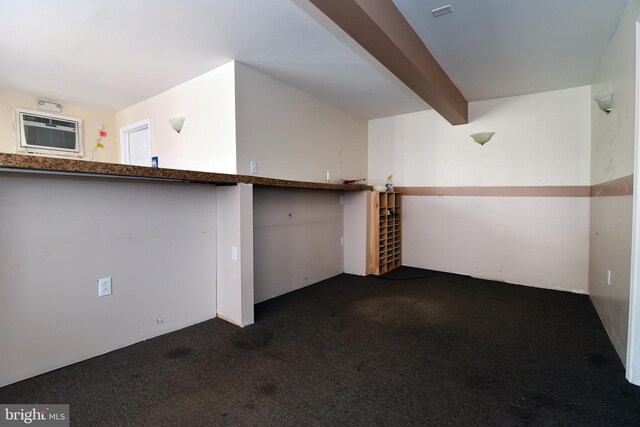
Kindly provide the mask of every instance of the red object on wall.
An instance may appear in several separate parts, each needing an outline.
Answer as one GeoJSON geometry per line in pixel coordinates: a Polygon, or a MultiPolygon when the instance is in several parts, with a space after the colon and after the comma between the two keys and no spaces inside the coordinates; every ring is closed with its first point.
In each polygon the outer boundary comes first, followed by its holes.
{"type": "Polygon", "coordinates": [[[107,136],[107,132],[103,130],[101,130],[100,133],[100,137],[105,137],[107,136]]]}

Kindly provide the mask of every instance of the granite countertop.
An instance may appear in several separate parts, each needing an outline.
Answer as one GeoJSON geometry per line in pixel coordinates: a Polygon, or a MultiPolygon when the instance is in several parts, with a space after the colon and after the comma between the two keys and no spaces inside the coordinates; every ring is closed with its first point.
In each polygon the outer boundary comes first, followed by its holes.
{"type": "Polygon", "coordinates": [[[0,169],[21,171],[46,172],[113,177],[138,178],[164,180],[222,185],[233,185],[239,183],[245,183],[257,186],[302,189],[335,190],[344,191],[359,191],[368,190],[369,186],[362,184],[346,185],[284,180],[254,176],[228,174],[136,166],[40,156],[18,154],[0,153],[0,169]]]}

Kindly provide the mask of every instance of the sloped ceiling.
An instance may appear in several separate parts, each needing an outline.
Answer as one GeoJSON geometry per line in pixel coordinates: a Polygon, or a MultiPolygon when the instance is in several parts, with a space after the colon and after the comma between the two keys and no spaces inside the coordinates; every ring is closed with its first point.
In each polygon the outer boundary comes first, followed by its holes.
{"type": "MultiPolygon", "coordinates": [[[[65,102],[116,110],[136,103],[235,59],[347,111],[365,118],[375,118],[425,109],[427,105],[304,0],[96,0],[2,0],[0,4],[0,89],[21,92],[65,102]]],[[[627,0],[548,0],[526,1],[488,0],[450,0],[454,13],[435,19],[430,10],[445,3],[431,0],[393,0],[467,100],[479,100],[588,84],[619,21],[627,0]]]]}
{"type": "Polygon", "coordinates": [[[612,36],[620,21],[628,0],[546,0],[524,1],[502,0],[393,0],[441,66],[468,101],[484,100],[530,93],[541,92],[590,84],[612,36]],[[445,5],[451,5],[452,13],[435,18],[430,11],[445,5]]]}

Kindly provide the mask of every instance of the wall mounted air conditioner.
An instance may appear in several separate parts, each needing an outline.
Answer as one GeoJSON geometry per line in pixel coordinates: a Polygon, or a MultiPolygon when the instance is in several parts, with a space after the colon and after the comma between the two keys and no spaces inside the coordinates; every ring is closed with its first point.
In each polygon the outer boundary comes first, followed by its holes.
{"type": "Polygon", "coordinates": [[[82,157],[83,153],[82,128],[82,119],[18,108],[14,108],[14,131],[16,138],[16,152],[44,154],[50,154],[82,157]]]}

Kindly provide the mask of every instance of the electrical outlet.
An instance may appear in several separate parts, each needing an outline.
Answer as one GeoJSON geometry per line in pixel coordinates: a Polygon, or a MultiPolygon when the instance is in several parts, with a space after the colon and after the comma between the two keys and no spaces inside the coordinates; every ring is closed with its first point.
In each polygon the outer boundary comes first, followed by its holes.
{"type": "Polygon", "coordinates": [[[232,246],[231,257],[232,255],[232,260],[237,261],[238,259],[238,248],[236,246],[232,246]]]}
{"type": "Polygon", "coordinates": [[[340,245],[343,246],[344,246],[344,238],[342,235],[340,238],[340,245]]]}
{"type": "Polygon", "coordinates": [[[611,286],[611,271],[609,268],[607,271],[607,285],[610,286],[611,286]]]}
{"type": "Polygon", "coordinates": [[[112,293],[112,288],[111,277],[107,278],[98,279],[98,295],[99,297],[111,295],[112,293]]]}
{"type": "Polygon", "coordinates": [[[250,173],[253,174],[257,174],[257,162],[253,161],[251,161],[250,164],[250,173]]]}

